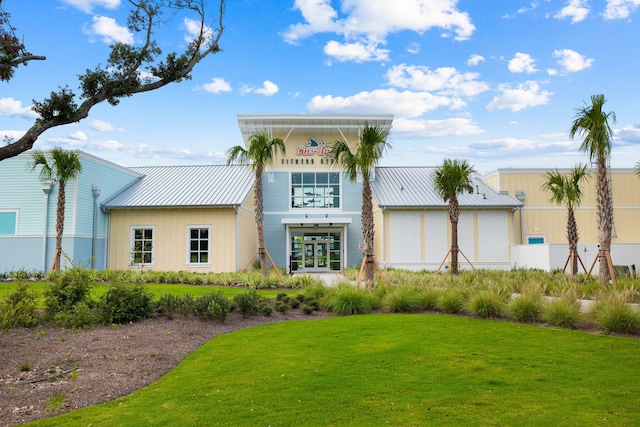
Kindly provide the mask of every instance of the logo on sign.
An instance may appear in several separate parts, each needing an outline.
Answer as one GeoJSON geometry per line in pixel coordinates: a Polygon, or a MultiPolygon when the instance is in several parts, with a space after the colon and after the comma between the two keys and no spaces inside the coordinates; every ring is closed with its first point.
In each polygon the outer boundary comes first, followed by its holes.
{"type": "Polygon", "coordinates": [[[296,150],[296,156],[312,156],[316,155],[321,156],[325,156],[332,150],[326,146],[326,141],[318,141],[310,137],[309,136],[309,141],[306,146],[298,146],[296,150]]]}

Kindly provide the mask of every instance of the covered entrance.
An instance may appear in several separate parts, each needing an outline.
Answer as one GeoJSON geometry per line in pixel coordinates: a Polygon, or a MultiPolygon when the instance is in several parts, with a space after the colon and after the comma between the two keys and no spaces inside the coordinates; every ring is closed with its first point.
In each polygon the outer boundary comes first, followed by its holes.
{"type": "Polygon", "coordinates": [[[342,267],[342,232],[339,230],[313,230],[305,229],[298,230],[292,229],[290,233],[290,272],[318,272],[341,271],[342,267]]]}

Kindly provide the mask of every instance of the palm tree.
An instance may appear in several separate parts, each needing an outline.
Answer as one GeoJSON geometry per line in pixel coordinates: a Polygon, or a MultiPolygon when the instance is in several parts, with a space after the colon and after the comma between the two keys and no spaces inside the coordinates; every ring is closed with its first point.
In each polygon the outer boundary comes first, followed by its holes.
{"type": "Polygon", "coordinates": [[[610,183],[607,172],[607,165],[611,150],[612,131],[609,120],[615,123],[615,112],[604,113],[603,106],[606,101],[603,94],[591,95],[591,104],[578,109],[568,135],[573,139],[576,133],[584,138],[580,148],[584,152],[588,153],[591,161],[596,161],[597,168],[596,187],[597,219],[599,235],[599,250],[598,254],[599,264],[599,277],[602,282],[608,283],[611,277],[609,266],[611,262],[610,252],[613,222],[613,207],[610,183]]]}
{"type": "Polygon", "coordinates": [[[471,180],[472,174],[476,173],[473,167],[468,164],[466,160],[449,159],[445,159],[442,165],[436,168],[434,175],[434,184],[435,190],[448,204],[448,212],[451,225],[451,274],[458,274],[458,223],[460,212],[459,202],[457,196],[465,191],[473,194],[473,188],[471,180]]]}
{"type": "Polygon", "coordinates": [[[267,257],[264,234],[263,211],[263,196],[262,175],[266,167],[273,165],[275,155],[279,153],[285,155],[285,143],[279,138],[270,139],[266,134],[254,134],[249,139],[249,148],[247,149],[241,146],[235,146],[230,148],[227,153],[228,155],[227,165],[231,164],[235,162],[239,164],[250,165],[255,174],[254,204],[255,214],[255,219],[258,236],[258,251],[262,274],[265,278],[269,276],[269,271],[267,261],[267,257]]]}
{"type": "Polygon", "coordinates": [[[329,144],[330,151],[328,155],[328,160],[341,166],[350,181],[356,182],[360,175],[362,179],[362,209],[361,214],[363,238],[365,246],[365,286],[369,288],[373,287],[374,279],[374,226],[372,193],[370,184],[371,174],[380,160],[385,149],[390,148],[389,129],[378,125],[370,125],[365,122],[358,139],[358,145],[354,153],[345,141],[339,140],[329,144]]]}
{"type": "Polygon", "coordinates": [[[587,165],[583,164],[578,164],[571,169],[568,174],[562,174],[557,170],[549,172],[545,175],[545,180],[542,186],[543,189],[550,193],[552,202],[558,205],[565,205],[567,209],[567,236],[569,247],[569,255],[571,262],[571,275],[577,274],[578,268],[577,262],[578,258],[577,246],[579,239],[579,235],[574,210],[581,205],[582,192],[580,185],[581,181],[588,179],[590,175],[587,171],[587,165]]]}
{"type": "Polygon", "coordinates": [[[53,270],[60,271],[62,248],[62,240],[64,229],[65,205],[66,196],[65,191],[66,182],[71,179],[75,179],[78,173],[82,171],[82,165],[81,165],[78,151],[68,151],[58,147],[50,151],[50,158],[43,152],[39,150],[34,151],[32,155],[31,170],[33,171],[40,165],[40,180],[52,180],[57,181],[59,186],[58,190],[56,224],[56,240],[55,253],[53,263],[53,270]]]}

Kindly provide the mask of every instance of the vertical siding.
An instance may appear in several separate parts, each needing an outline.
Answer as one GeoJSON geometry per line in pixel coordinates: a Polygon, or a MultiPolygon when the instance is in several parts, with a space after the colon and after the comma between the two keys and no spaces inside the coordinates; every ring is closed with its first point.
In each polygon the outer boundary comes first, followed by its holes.
{"type": "MultiPolygon", "coordinates": [[[[498,171],[500,190],[506,191],[514,197],[517,190],[524,190],[526,194],[525,205],[523,209],[523,225],[520,224],[520,215],[516,214],[515,228],[517,235],[516,241],[520,244],[521,232],[525,235],[538,234],[545,235],[548,244],[559,244],[566,243],[566,208],[552,204],[549,200],[549,194],[541,189],[546,171],[536,170],[534,171],[498,171]]],[[[614,209],[614,233],[617,237],[611,243],[635,243],[640,242],[640,180],[632,170],[612,170],[610,175],[611,179],[614,209]]],[[[581,243],[594,244],[598,242],[596,202],[596,173],[592,171],[591,177],[582,187],[583,193],[582,204],[576,211],[576,217],[581,243]]],[[[492,174],[488,179],[494,183],[492,174]]]]}
{"type": "Polygon", "coordinates": [[[234,209],[159,209],[111,210],[111,226],[109,256],[109,268],[116,269],[130,269],[129,262],[131,247],[131,226],[155,226],[154,243],[154,264],[153,269],[167,271],[230,272],[236,270],[236,222],[234,209]],[[210,265],[201,267],[187,265],[187,229],[188,225],[210,225],[210,265]]]}

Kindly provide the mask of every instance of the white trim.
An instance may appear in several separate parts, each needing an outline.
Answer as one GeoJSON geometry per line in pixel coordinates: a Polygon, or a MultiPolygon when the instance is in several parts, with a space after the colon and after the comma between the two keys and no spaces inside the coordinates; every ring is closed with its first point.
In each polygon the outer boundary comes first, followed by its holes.
{"type": "Polygon", "coordinates": [[[186,265],[192,267],[211,267],[211,224],[188,224],[186,227],[186,265]],[[194,229],[208,229],[208,235],[207,239],[208,245],[207,256],[208,262],[204,263],[198,262],[194,262],[196,263],[190,261],[190,251],[191,253],[190,244],[191,242],[190,231],[194,229]]]}
{"type": "Polygon", "coordinates": [[[328,224],[343,225],[352,223],[352,218],[341,218],[333,217],[315,218],[297,217],[295,218],[285,218],[281,219],[281,224],[287,225],[304,224],[328,224]]]}
{"type": "Polygon", "coordinates": [[[155,239],[156,241],[155,225],[131,225],[130,228],[130,244],[129,248],[130,254],[130,265],[133,267],[155,267],[155,239]],[[135,230],[139,229],[151,229],[152,231],[151,263],[134,263],[132,258],[133,254],[134,238],[135,230]]]}

